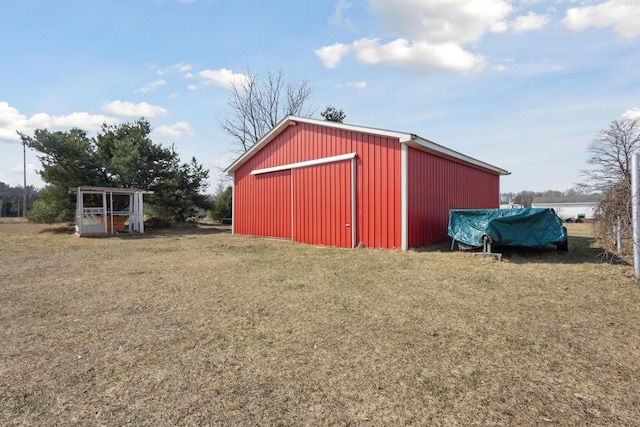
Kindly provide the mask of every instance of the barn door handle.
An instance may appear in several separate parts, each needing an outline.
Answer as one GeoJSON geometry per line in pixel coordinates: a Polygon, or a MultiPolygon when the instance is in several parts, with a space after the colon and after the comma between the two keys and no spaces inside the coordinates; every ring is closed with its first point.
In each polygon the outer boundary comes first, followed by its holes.
{"type": "Polygon", "coordinates": [[[345,224],[346,227],[350,227],[352,225],[350,224],[345,224]]]}

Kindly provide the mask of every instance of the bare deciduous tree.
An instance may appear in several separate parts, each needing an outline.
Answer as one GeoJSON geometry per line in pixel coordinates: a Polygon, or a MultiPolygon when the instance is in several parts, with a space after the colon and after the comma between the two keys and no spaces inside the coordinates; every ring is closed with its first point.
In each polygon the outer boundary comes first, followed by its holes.
{"type": "Polygon", "coordinates": [[[513,203],[521,205],[527,208],[530,208],[535,197],[536,197],[536,193],[532,191],[521,191],[516,195],[512,201],[513,203]]]}
{"type": "MultiPolygon", "coordinates": [[[[619,241],[618,235],[631,236],[631,163],[632,155],[640,149],[640,121],[636,119],[613,120],[608,129],[603,130],[599,136],[590,144],[588,150],[590,157],[587,161],[592,167],[581,172],[591,181],[592,187],[599,191],[603,194],[603,199],[597,206],[595,219],[597,236],[602,242],[607,253],[612,249],[615,243],[619,241]]],[[[617,251],[622,250],[618,246],[617,251]]]]}
{"type": "Polygon", "coordinates": [[[576,183],[574,187],[567,189],[564,193],[565,196],[579,196],[588,195],[592,193],[592,188],[588,185],[584,183],[576,183]]]}
{"type": "Polygon", "coordinates": [[[589,178],[594,188],[603,191],[617,187],[623,180],[631,184],[631,157],[640,147],[640,121],[636,119],[613,120],[608,129],[603,130],[597,138],[589,145],[588,150],[590,157],[587,161],[592,167],[581,172],[589,178]]]}
{"type": "Polygon", "coordinates": [[[512,192],[506,192],[504,193],[500,193],[500,204],[509,204],[513,203],[513,201],[516,195],[516,193],[512,192]]]}
{"type": "Polygon", "coordinates": [[[220,121],[221,128],[233,138],[233,144],[240,147],[238,151],[243,152],[248,150],[287,115],[312,115],[312,112],[304,106],[311,95],[311,90],[307,81],[296,82],[286,81],[284,72],[281,70],[277,72],[270,72],[266,80],[260,80],[257,74],[248,70],[243,78],[233,82],[231,88],[231,94],[228,102],[231,112],[228,117],[220,121]]]}

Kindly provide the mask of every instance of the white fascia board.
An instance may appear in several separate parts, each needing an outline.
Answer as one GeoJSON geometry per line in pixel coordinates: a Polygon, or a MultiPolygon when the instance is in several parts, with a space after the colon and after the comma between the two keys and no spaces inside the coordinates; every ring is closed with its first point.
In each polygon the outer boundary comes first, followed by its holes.
{"type": "Polygon", "coordinates": [[[462,162],[502,175],[510,175],[509,171],[497,167],[468,156],[417,136],[415,136],[409,141],[405,142],[407,145],[420,150],[431,152],[438,155],[462,162]]]}
{"type": "Polygon", "coordinates": [[[465,155],[411,133],[400,132],[368,127],[352,125],[315,119],[303,118],[290,116],[289,119],[294,122],[314,124],[349,131],[372,134],[386,137],[398,139],[399,142],[420,150],[433,152],[433,153],[470,164],[480,168],[488,170],[501,175],[510,175],[510,172],[487,163],[465,155]]]}
{"type": "Polygon", "coordinates": [[[303,123],[344,130],[349,131],[371,134],[393,138],[397,138],[401,142],[405,142],[411,140],[412,136],[411,134],[347,124],[316,119],[293,116],[287,116],[258,142],[254,146],[244,153],[229,166],[224,171],[229,175],[240,167],[263,147],[270,142],[285,129],[289,126],[294,126],[298,123],[303,123]]]}
{"type": "Polygon", "coordinates": [[[354,159],[356,156],[356,152],[347,154],[329,157],[294,163],[277,166],[268,168],[258,169],[251,171],[250,175],[255,175],[274,172],[285,170],[296,169],[312,166],[336,162],[354,159]]]}
{"type": "Polygon", "coordinates": [[[307,118],[303,118],[290,116],[290,119],[295,122],[311,124],[349,131],[371,134],[393,138],[397,138],[401,142],[411,140],[412,134],[400,132],[368,127],[341,123],[323,120],[307,118]]]}
{"type": "Polygon", "coordinates": [[[243,154],[224,170],[229,175],[237,169],[285,129],[289,126],[293,126],[299,123],[304,123],[348,131],[370,134],[397,139],[401,143],[423,151],[427,151],[484,169],[500,175],[510,175],[510,172],[468,156],[422,138],[413,134],[368,127],[340,123],[323,120],[293,116],[287,116],[250,149],[243,154]]]}

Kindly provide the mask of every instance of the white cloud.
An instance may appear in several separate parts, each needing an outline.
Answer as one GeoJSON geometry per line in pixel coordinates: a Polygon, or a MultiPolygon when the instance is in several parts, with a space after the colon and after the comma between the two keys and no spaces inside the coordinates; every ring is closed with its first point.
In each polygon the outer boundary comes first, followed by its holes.
{"type": "Polygon", "coordinates": [[[193,136],[194,133],[189,124],[185,122],[178,122],[172,125],[164,125],[157,128],[153,129],[152,134],[156,137],[179,138],[183,136],[193,136]]]}
{"type": "Polygon", "coordinates": [[[184,62],[180,62],[175,64],[165,67],[161,69],[157,70],[156,74],[160,76],[168,74],[175,72],[180,72],[185,73],[192,69],[192,65],[190,64],[185,64],[184,62]]]}
{"type": "MultiPolygon", "coordinates": [[[[16,163],[11,167],[9,169],[10,172],[19,172],[24,173],[24,165],[21,161],[20,163],[16,163]]],[[[35,176],[36,174],[36,166],[32,163],[27,163],[26,165],[27,175],[30,176],[35,176]]]]}
{"type": "Polygon", "coordinates": [[[63,129],[77,127],[86,130],[96,130],[100,129],[103,123],[115,121],[113,118],[103,115],[96,115],[85,112],[75,112],[68,115],[62,116],[51,116],[46,113],[38,113],[33,115],[29,121],[29,125],[35,129],[52,128],[63,129]]]}
{"type": "Polygon", "coordinates": [[[140,117],[151,118],[167,114],[167,110],[161,107],[151,105],[145,102],[135,104],[131,102],[117,100],[108,103],[103,106],[103,111],[114,116],[119,117],[139,118],[140,117]]]}
{"type": "Polygon", "coordinates": [[[99,130],[104,122],[110,123],[116,120],[111,117],[103,115],[95,115],[84,112],[75,112],[68,115],[56,116],[52,116],[46,113],[36,113],[30,118],[28,118],[6,102],[0,102],[0,140],[12,142],[16,142],[21,141],[16,131],[22,132],[26,134],[31,134],[37,129],[67,129],[75,127],[90,131],[99,130]]]}
{"type": "Polygon", "coordinates": [[[187,86],[188,90],[197,90],[198,88],[198,86],[193,84],[190,84],[187,86]]]}
{"type": "Polygon", "coordinates": [[[344,16],[344,11],[351,8],[352,4],[346,0],[338,0],[336,3],[334,12],[332,16],[330,17],[329,22],[332,25],[336,25],[343,26],[351,31],[353,29],[353,25],[349,18],[344,16]]]}
{"type": "Polygon", "coordinates": [[[16,131],[26,132],[28,128],[28,122],[26,117],[18,112],[18,110],[12,107],[6,102],[0,102],[0,140],[9,141],[20,141],[20,138],[16,131]]]}
{"type": "Polygon", "coordinates": [[[223,68],[218,70],[204,70],[198,73],[198,76],[202,79],[205,86],[214,87],[221,87],[227,89],[231,88],[233,84],[242,84],[247,78],[245,74],[239,73],[234,73],[230,70],[223,68]]]}
{"type": "MultiPolygon", "coordinates": [[[[10,173],[7,175],[0,174],[0,182],[3,182],[9,185],[18,186],[22,187],[24,182],[24,164],[22,161],[13,164],[6,170],[10,173]]],[[[34,185],[39,186],[36,182],[41,182],[36,165],[28,162],[26,164],[27,186],[34,185]]],[[[29,153],[27,157],[32,157],[29,153]]]]}
{"type": "Polygon", "coordinates": [[[357,58],[362,62],[369,65],[388,65],[419,73],[438,71],[473,71],[481,69],[484,65],[484,59],[480,56],[476,56],[465,50],[459,45],[455,43],[432,44],[422,41],[413,43],[404,39],[399,39],[386,44],[380,44],[378,39],[368,39],[364,38],[353,43],[353,48],[356,52],[357,58]]]}
{"type": "Polygon", "coordinates": [[[366,81],[362,81],[358,82],[352,82],[336,84],[335,88],[341,88],[346,87],[350,88],[361,89],[361,90],[366,89],[367,83],[366,81]]]}
{"type": "Polygon", "coordinates": [[[489,31],[493,33],[502,33],[508,31],[509,27],[509,24],[505,21],[499,21],[489,26],[489,31]]]}
{"type": "Polygon", "coordinates": [[[26,117],[18,112],[18,110],[11,106],[6,102],[0,102],[0,126],[4,126],[8,124],[13,122],[25,120],[26,122],[26,117]]]}
{"type": "Polygon", "coordinates": [[[495,24],[504,20],[512,10],[511,2],[502,0],[370,0],[371,10],[381,22],[386,33],[411,40],[418,40],[433,43],[466,43],[478,41],[482,35],[495,24]]]}
{"type": "Polygon", "coordinates": [[[622,115],[622,119],[629,119],[631,120],[636,119],[640,119],[640,108],[636,107],[633,108],[629,110],[628,110],[622,115]]]}
{"type": "Polygon", "coordinates": [[[519,16],[515,19],[511,25],[514,32],[522,32],[535,30],[543,28],[549,21],[549,15],[538,15],[530,11],[527,15],[523,15],[519,16]]]}
{"type": "MultiPolygon", "coordinates": [[[[24,182],[24,174],[23,163],[22,161],[7,168],[6,169],[7,174],[0,174],[0,182],[3,182],[8,185],[22,187],[24,182]]],[[[37,165],[28,162],[26,165],[27,185],[28,186],[34,185],[35,187],[40,188],[44,186],[38,173],[37,165]]],[[[28,151],[27,157],[31,157],[31,155],[28,151]]],[[[22,157],[22,153],[20,150],[20,157],[22,157]]]]}
{"type": "MultiPolygon", "coordinates": [[[[440,71],[452,71],[465,72],[476,71],[483,68],[485,61],[481,55],[474,54],[462,46],[476,42],[487,32],[505,32],[509,27],[506,20],[513,9],[510,1],[506,0],[369,0],[369,9],[377,18],[380,23],[381,32],[389,41],[381,41],[383,37],[366,37],[348,44],[340,43],[325,46],[314,51],[326,68],[335,68],[346,55],[353,54],[359,61],[369,65],[381,65],[399,68],[425,74],[440,71]]],[[[518,28],[532,27],[540,24],[539,19],[534,22],[533,17],[526,17],[518,28]]],[[[341,16],[344,7],[342,2],[337,2],[335,15],[341,16]]]]}
{"type": "Polygon", "coordinates": [[[581,7],[576,7],[568,9],[562,23],[571,30],[576,31],[581,31],[589,27],[603,28],[613,26],[615,31],[620,37],[627,38],[634,38],[640,36],[640,6],[639,0],[609,0],[596,5],[581,7]]]}
{"type": "Polygon", "coordinates": [[[359,82],[350,82],[345,84],[345,86],[360,89],[365,89],[367,85],[367,82],[365,81],[361,81],[359,82]]]}
{"type": "Polygon", "coordinates": [[[341,60],[343,56],[347,55],[351,50],[351,46],[340,43],[338,43],[329,46],[325,46],[315,51],[316,55],[320,58],[325,67],[330,68],[334,68],[338,65],[341,60]]]}
{"type": "Polygon", "coordinates": [[[501,64],[494,67],[494,69],[495,71],[502,72],[506,70],[506,67],[503,65],[501,64]]]}
{"type": "Polygon", "coordinates": [[[137,92],[144,93],[146,93],[154,91],[159,87],[167,85],[167,81],[160,79],[162,80],[157,80],[151,83],[149,83],[137,90],[137,92]]]}
{"type": "MultiPolygon", "coordinates": [[[[75,127],[88,131],[99,131],[104,123],[113,124],[119,122],[115,117],[149,117],[166,114],[166,109],[155,107],[145,103],[135,104],[129,102],[115,101],[107,104],[103,107],[111,116],[90,114],[83,111],[61,116],[52,116],[46,113],[38,113],[29,118],[22,114],[15,108],[11,107],[7,102],[0,102],[0,141],[19,142],[20,138],[16,130],[31,136],[36,129],[65,130],[75,127]]],[[[187,122],[178,122],[172,125],[163,125],[153,130],[153,137],[179,138],[185,136],[191,136],[195,134],[187,122]]]]}

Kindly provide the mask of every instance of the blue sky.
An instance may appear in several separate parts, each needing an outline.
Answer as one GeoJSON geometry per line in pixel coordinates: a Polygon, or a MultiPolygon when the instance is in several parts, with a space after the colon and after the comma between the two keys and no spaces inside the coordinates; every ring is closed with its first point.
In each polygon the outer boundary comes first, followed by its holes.
{"type": "MultiPolygon", "coordinates": [[[[586,167],[587,146],[614,119],[640,116],[640,0],[549,1],[463,0],[341,0],[333,1],[181,0],[25,0],[0,3],[0,182],[22,186],[22,147],[15,130],[31,134],[35,129],[66,130],[76,126],[94,132],[104,123],[132,121],[143,115],[154,127],[153,140],[164,145],[174,144],[184,162],[194,156],[211,171],[213,191],[223,168],[235,158],[233,140],[221,131],[219,123],[230,111],[227,105],[229,83],[248,70],[262,78],[281,69],[292,82],[306,80],[313,91],[309,104],[316,111],[315,118],[330,104],[346,112],[346,123],[412,133],[512,172],[500,182],[503,192],[565,190],[584,180],[579,172],[586,167]]],[[[34,152],[27,151],[28,185],[44,186],[35,171],[40,167],[34,152]]]]}

